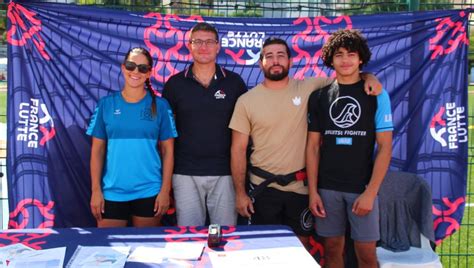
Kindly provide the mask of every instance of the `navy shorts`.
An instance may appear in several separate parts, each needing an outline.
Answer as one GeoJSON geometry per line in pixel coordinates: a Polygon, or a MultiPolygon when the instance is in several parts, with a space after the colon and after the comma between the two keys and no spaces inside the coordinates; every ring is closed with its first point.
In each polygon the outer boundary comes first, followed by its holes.
{"type": "Polygon", "coordinates": [[[254,208],[256,212],[252,215],[251,222],[252,224],[263,225],[285,225],[291,227],[297,236],[309,236],[313,231],[313,217],[308,207],[309,202],[308,195],[296,194],[298,193],[281,191],[270,187],[267,187],[255,197],[254,208]]]}
{"type": "Polygon", "coordinates": [[[139,199],[128,201],[121,202],[105,200],[104,210],[106,211],[102,214],[102,218],[106,219],[110,219],[129,220],[131,216],[146,217],[154,217],[154,208],[156,196],[151,197],[139,199]]]}
{"type": "Polygon", "coordinates": [[[326,214],[326,218],[315,217],[316,229],[317,234],[323,237],[332,237],[343,236],[345,235],[346,223],[348,219],[351,227],[351,236],[353,240],[363,242],[368,242],[380,240],[379,221],[379,215],[378,196],[375,200],[372,211],[368,214],[364,216],[357,216],[352,211],[353,204],[360,194],[342,192],[323,189],[318,189],[319,194],[323,202],[326,214]]]}

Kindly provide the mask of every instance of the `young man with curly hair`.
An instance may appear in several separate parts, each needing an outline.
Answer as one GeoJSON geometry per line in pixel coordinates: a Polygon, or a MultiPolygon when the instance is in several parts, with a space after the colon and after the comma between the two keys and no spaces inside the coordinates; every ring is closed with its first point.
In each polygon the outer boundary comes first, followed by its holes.
{"type": "MultiPolygon", "coordinates": [[[[236,209],[241,216],[251,218],[251,222],[258,225],[279,224],[290,226],[305,246],[309,246],[309,236],[314,231],[312,215],[308,208],[308,188],[304,180],[305,152],[305,145],[307,137],[307,107],[309,95],[314,91],[324,87],[332,83],[332,79],[309,77],[302,80],[293,79],[289,74],[293,62],[289,45],[283,39],[272,37],[266,40],[262,46],[259,63],[264,75],[264,80],[250,91],[240,96],[236,104],[229,126],[232,130],[231,163],[232,176],[236,193],[236,209]],[[252,153],[248,166],[246,154],[250,138],[252,142],[252,153]],[[247,172],[250,178],[250,193],[246,193],[245,180],[247,172]]],[[[367,81],[367,94],[379,94],[381,86],[373,75],[363,74],[367,81]],[[369,87],[374,87],[373,91],[369,91],[369,87]]]]}
{"type": "Polygon", "coordinates": [[[308,104],[308,135],[306,151],[306,163],[309,193],[309,207],[316,219],[316,231],[324,240],[327,267],[343,267],[343,256],[346,221],[349,220],[359,267],[377,267],[376,242],[379,238],[379,217],[377,193],[389,166],[392,148],[392,134],[393,126],[389,95],[384,89],[379,96],[366,95],[364,91],[364,81],[360,76],[360,68],[370,61],[371,54],[366,40],[358,31],[345,29],[333,33],[323,48],[322,57],[325,65],[335,70],[337,79],[330,85],[311,94],[308,104]],[[377,143],[377,152],[373,160],[374,144],[377,143]]]}

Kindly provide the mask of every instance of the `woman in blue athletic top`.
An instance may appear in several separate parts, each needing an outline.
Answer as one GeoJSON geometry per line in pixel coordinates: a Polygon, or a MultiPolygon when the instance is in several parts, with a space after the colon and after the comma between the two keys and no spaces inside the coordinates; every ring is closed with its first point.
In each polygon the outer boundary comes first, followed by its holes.
{"type": "Polygon", "coordinates": [[[92,136],[91,167],[92,193],[90,205],[92,213],[97,220],[98,227],[124,227],[130,219],[135,227],[158,226],[161,216],[168,210],[173,165],[174,139],[177,135],[172,112],[168,103],[165,99],[157,97],[151,87],[150,78],[153,61],[148,51],[142,48],[133,48],[126,55],[121,67],[125,82],[122,91],[114,93],[101,99],[97,105],[86,134],[92,136]]]}

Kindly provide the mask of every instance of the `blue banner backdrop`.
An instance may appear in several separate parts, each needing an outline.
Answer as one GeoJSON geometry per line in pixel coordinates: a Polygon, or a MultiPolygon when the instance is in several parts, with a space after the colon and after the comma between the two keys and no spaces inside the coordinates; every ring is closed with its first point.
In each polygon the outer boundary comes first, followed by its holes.
{"type": "Polygon", "coordinates": [[[119,65],[129,48],[139,46],[148,48],[155,60],[152,83],[160,91],[167,78],[186,67],[192,59],[187,49],[190,28],[198,21],[206,21],[218,27],[222,47],[217,61],[227,68],[241,74],[250,89],[263,79],[258,64],[259,49],[266,38],[273,36],[283,38],[291,45],[294,65],[290,75],[296,78],[333,75],[331,71],[323,66],[320,57],[322,45],[334,31],[340,28],[359,28],[367,38],[373,54],[372,60],[364,71],[375,73],[391,95],[395,128],[391,169],[414,172],[425,178],[432,188],[433,198],[433,217],[436,237],[439,241],[459,228],[465,205],[467,165],[467,23],[470,10],[458,10],[358,16],[283,18],[274,19],[252,18],[217,18],[194,16],[165,15],[157,13],[136,13],[92,7],[42,3],[13,3],[8,4],[8,56],[9,60],[8,81],[8,172],[10,215],[9,228],[91,226],[95,224],[89,209],[90,186],[89,167],[90,141],[84,133],[97,99],[120,89],[123,81],[119,65]]]}

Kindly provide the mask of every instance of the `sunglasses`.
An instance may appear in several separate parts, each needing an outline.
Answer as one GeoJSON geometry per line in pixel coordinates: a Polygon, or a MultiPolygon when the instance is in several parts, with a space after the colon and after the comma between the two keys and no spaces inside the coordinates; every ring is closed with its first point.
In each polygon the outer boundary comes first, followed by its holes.
{"type": "Polygon", "coordinates": [[[149,72],[151,69],[151,67],[149,65],[145,64],[141,64],[137,65],[135,62],[127,61],[124,64],[126,70],[130,71],[134,71],[138,66],[138,71],[141,73],[145,74],[149,72]]]}

